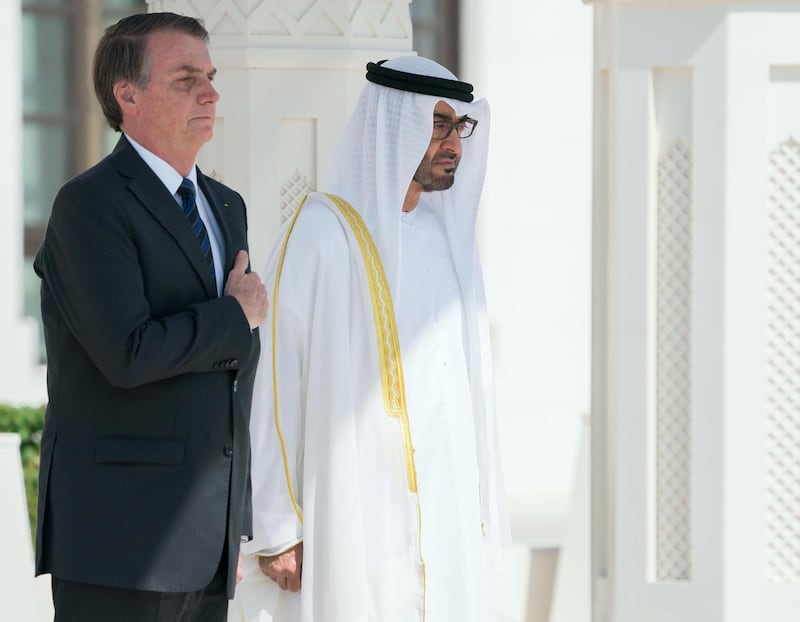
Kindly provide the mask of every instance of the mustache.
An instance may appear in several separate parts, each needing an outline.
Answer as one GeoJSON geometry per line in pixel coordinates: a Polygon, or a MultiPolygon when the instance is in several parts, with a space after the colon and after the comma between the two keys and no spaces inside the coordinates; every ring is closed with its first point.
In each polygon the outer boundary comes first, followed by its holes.
{"type": "Polygon", "coordinates": [[[435,163],[445,162],[449,160],[449,161],[456,162],[458,159],[456,155],[452,153],[443,151],[435,154],[433,161],[435,163]]]}

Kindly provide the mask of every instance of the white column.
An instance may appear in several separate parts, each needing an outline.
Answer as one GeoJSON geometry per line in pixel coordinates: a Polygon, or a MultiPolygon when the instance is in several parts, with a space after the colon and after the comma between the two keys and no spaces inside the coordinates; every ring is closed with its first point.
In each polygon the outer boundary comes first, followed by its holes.
{"type": "Polygon", "coordinates": [[[569,507],[583,417],[589,410],[589,359],[591,148],[591,11],[578,2],[558,0],[509,0],[502,5],[480,0],[462,1],[462,78],[475,84],[476,97],[487,97],[492,109],[490,154],[478,230],[492,331],[499,414],[508,492],[512,500],[512,517],[519,536],[553,547],[563,536],[563,521],[569,507]]]}
{"type": "Polygon", "coordinates": [[[800,540],[797,536],[800,496],[800,147],[800,42],[800,2],[720,2],[664,3],[608,0],[595,2],[595,148],[593,318],[593,542],[594,620],[613,622],[738,622],[795,620],[800,609],[800,540]]]}
{"type": "Polygon", "coordinates": [[[0,402],[41,404],[46,400],[43,371],[38,363],[36,321],[23,316],[23,203],[22,180],[21,29],[21,8],[19,0],[0,2],[0,66],[5,77],[4,96],[0,102],[0,134],[3,138],[3,147],[0,151],[0,185],[3,189],[4,205],[0,212],[0,281],[3,285],[3,293],[0,297],[0,339],[3,355],[0,359],[0,402]]]}
{"type": "Polygon", "coordinates": [[[589,615],[588,537],[572,537],[588,527],[588,517],[575,510],[588,504],[589,488],[575,489],[585,479],[579,469],[580,438],[589,409],[589,350],[590,304],[592,11],[581,3],[558,0],[460,0],[461,79],[474,83],[477,97],[487,97],[492,109],[490,154],[478,231],[485,276],[495,363],[498,420],[513,534],[519,555],[520,613],[523,620],[585,622],[589,615]]]}
{"type": "Polygon", "coordinates": [[[221,94],[213,140],[202,150],[200,167],[242,193],[248,205],[249,239],[253,268],[260,271],[273,238],[306,192],[322,187],[330,149],[343,128],[362,86],[367,62],[411,53],[411,25],[408,0],[367,0],[356,4],[340,0],[320,0],[300,3],[275,0],[251,0],[246,11],[235,1],[201,2],[194,0],[148,0],[150,11],[171,11],[201,17],[210,33],[212,61],[219,70],[216,85],[221,94]]]}
{"type": "Polygon", "coordinates": [[[3,501],[3,508],[0,512],[0,550],[4,551],[0,559],[0,619],[18,622],[43,622],[48,619],[52,620],[52,606],[49,594],[49,577],[33,580],[34,566],[27,506],[20,457],[20,435],[0,433],[0,497],[3,501]]]}

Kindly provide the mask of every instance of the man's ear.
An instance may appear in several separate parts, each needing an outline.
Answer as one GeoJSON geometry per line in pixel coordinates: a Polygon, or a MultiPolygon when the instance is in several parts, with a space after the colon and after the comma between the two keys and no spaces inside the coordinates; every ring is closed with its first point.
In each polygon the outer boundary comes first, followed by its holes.
{"type": "Polygon", "coordinates": [[[134,85],[128,81],[118,81],[113,88],[113,94],[123,114],[123,118],[128,117],[135,116],[137,112],[138,91],[134,85]]]}

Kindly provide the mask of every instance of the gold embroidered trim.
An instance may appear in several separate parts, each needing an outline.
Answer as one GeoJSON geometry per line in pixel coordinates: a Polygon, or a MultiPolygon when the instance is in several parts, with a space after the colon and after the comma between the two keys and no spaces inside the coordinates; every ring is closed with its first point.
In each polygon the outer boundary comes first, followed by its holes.
{"type": "Polygon", "coordinates": [[[398,335],[388,282],[376,247],[360,214],[346,202],[338,196],[326,194],[341,212],[355,234],[361,250],[367,272],[379,353],[384,406],[389,415],[399,419],[403,438],[408,485],[411,492],[417,493],[417,484],[413,445],[412,441],[405,397],[404,382],[398,335]]]}
{"type": "Polygon", "coordinates": [[[336,195],[326,194],[339,210],[347,221],[355,235],[361,249],[369,284],[381,370],[384,407],[389,415],[399,419],[403,436],[408,485],[411,492],[415,495],[417,504],[418,532],[417,544],[422,576],[422,622],[426,620],[427,571],[422,552],[422,525],[421,506],[419,500],[414,453],[407,408],[401,355],[394,311],[387,279],[375,244],[360,214],[345,201],[336,195]]]}
{"type": "Polygon", "coordinates": [[[286,480],[293,507],[301,523],[303,523],[303,514],[296,497],[292,481],[291,474],[284,437],[282,433],[279,416],[279,408],[277,368],[277,318],[278,298],[280,279],[286,251],[287,244],[301,209],[306,200],[307,196],[302,199],[295,212],[289,225],[282,244],[276,271],[275,282],[273,290],[272,309],[272,354],[273,376],[274,416],[276,430],[280,442],[286,480]]]}

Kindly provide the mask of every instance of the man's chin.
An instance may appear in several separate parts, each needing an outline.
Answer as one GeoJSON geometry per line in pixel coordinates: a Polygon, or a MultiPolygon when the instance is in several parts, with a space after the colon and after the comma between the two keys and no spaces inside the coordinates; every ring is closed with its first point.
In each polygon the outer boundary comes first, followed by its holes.
{"type": "Polygon", "coordinates": [[[442,191],[447,190],[453,186],[455,177],[451,174],[446,176],[440,176],[434,179],[424,187],[425,192],[442,191]]]}
{"type": "Polygon", "coordinates": [[[456,169],[455,168],[446,171],[444,175],[439,178],[439,183],[445,187],[442,189],[447,189],[451,187],[454,183],[455,179],[455,175],[456,169]]]}
{"type": "Polygon", "coordinates": [[[196,118],[191,120],[186,128],[193,132],[202,133],[207,133],[210,135],[213,131],[215,120],[214,118],[196,118]]]}
{"type": "Polygon", "coordinates": [[[195,125],[192,129],[192,133],[194,137],[194,140],[202,145],[210,141],[213,137],[213,121],[212,123],[203,125],[199,124],[195,125]]]}

